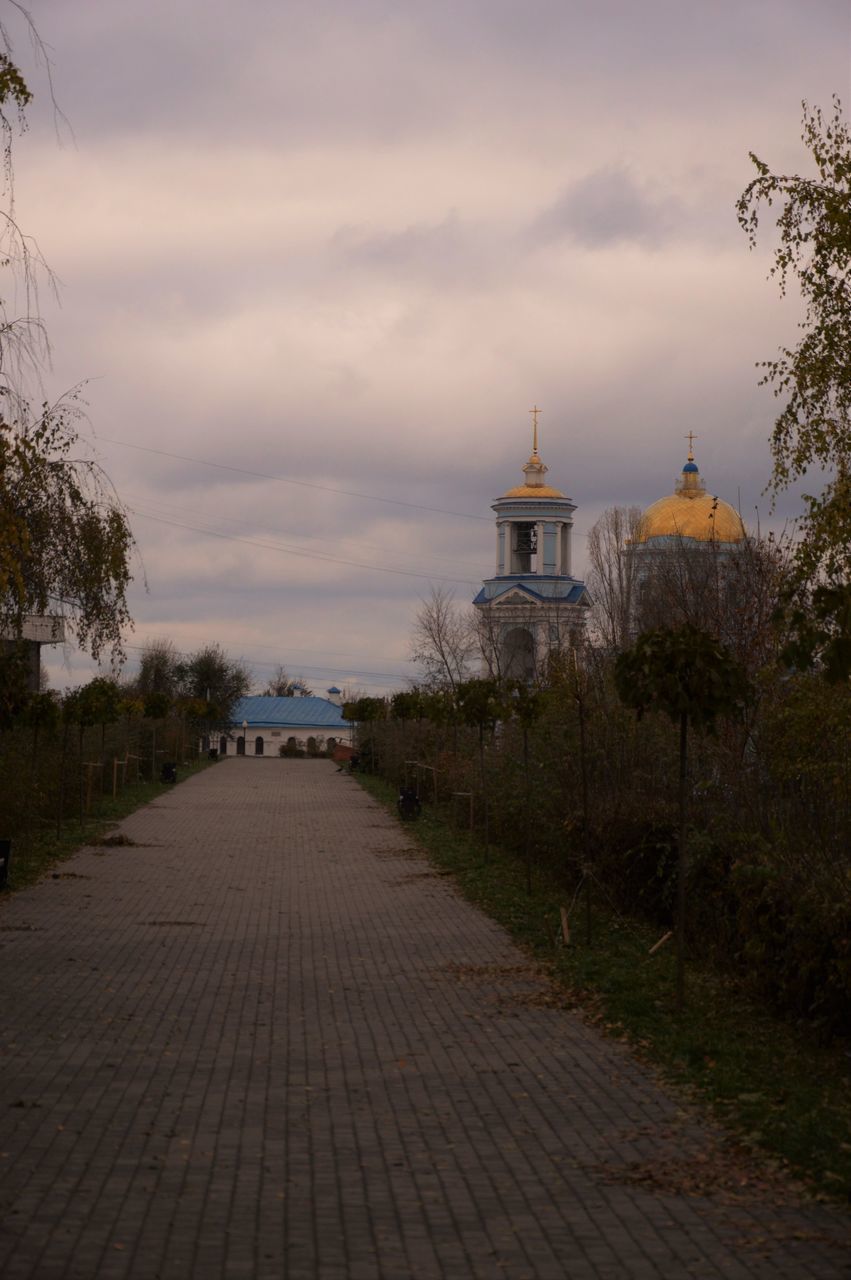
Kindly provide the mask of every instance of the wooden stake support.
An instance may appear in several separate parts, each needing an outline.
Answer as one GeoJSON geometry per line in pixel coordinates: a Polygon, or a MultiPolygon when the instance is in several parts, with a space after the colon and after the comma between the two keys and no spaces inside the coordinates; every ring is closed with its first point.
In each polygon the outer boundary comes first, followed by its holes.
{"type": "Polygon", "coordinates": [[[469,828],[472,832],[474,825],[474,796],[473,792],[464,791],[462,792],[451,792],[452,800],[468,798],[469,806],[469,828]]]}
{"type": "Polygon", "coordinates": [[[648,954],[652,956],[662,948],[673,936],[673,931],[668,931],[650,948],[648,954]]]}
{"type": "Polygon", "coordinates": [[[434,767],[419,763],[416,768],[431,772],[433,777],[433,800],[436,805],[438,796],[438,770],[434,767]]]}
{"type": "Polygon", "coordinates": [[[92,771],[95,769],[103,769],[102,762],[87,762],[85,766],[87,771],[86,796],[86,815],[90,812],[91,805],[92,785],[92,771]]]}
{"type": "Polygon", "coordinates": [[[567,910],[564,906],[560,906],[560,913],[562,940],[565,946],[570,944],[570,930],[567,910]]]}

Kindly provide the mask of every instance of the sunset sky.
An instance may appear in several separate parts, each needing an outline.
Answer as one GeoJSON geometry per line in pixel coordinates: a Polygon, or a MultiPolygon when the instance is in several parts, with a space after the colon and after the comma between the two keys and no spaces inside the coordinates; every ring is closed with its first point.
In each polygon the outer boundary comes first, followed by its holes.
{"type": "MultiPolygon", "coordinates": [[[[36,98],[27,133],[15,140],[16,216],[59,278],[59,300],[40,290],[54,358],[44,384],[52,397],[82,381],[99,456],[129,510],[138,544],[131,647],[165,635],[184,651],[215,641],[255,666],[258,688],[279,661],[319,691],[334,683],[377,693],[404,684],[412,617],[431,584],[445,583],[465,603],[495,567],[491,501],[519,479],[530,445],[530,406],[541,405],[541,449],[550,477],[577,502],[574,559],[583,572],[587,530],[609,504],[647,504],[671,490],[691,432],[706,485],[765,526],[797,513],[795,494],[769,517],[767,436],[777,407],[754,365],[794,339],[801,308],[766,281],[771,237],[753,254],[735,220],[735,200],[751,177],[750,149],[779,171],[807,167],[800,136],[801,99],[829,108],[832,93],[850,102],[851,19],[847,0],[621,0],[431,0],[424,2],[242,0],[32,0],[32,14],[53,55],[55,96],[71,127],[54,123],[46,85],[20,24],[3,14],[36,98]]],[[[92,665],[73,649],[47,652],[52,682],[61,687],[88,678],[92,665]]]]}

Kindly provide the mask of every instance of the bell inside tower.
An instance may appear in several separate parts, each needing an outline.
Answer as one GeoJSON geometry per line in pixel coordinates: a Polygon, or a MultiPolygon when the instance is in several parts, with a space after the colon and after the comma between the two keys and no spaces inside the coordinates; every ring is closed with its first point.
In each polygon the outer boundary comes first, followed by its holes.
{"type": "Polygon", "coordinates": [[[519,573],[531,573],[535,571],[534,560],[537,554],[537,525],[532,522],[518,522],[513,525],[512,572],[519,573]]]}

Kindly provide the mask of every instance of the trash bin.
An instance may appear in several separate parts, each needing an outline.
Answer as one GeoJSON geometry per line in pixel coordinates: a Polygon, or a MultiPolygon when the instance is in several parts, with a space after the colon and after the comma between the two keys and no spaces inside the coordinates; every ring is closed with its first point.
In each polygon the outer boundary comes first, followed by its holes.
{"type": "Polygon", "coordinates": [[[401,817],[406,820],[413,820],[419,816],[421,811],[421,803],[414,789],[409,787],[401,787],[396,806],[401,817]]]}
{"type": "Polygon", "coordinates": [[[7,883],[11,858],[11,840],[0,840],[0,890],[6,887],[7,883]]]}
{"type": "Polygon", "coordinates": [[[161,771],[161,781],[164,783],[176,783],[177,779],[177,767],[175,762],[164,762],[161,771]]]}

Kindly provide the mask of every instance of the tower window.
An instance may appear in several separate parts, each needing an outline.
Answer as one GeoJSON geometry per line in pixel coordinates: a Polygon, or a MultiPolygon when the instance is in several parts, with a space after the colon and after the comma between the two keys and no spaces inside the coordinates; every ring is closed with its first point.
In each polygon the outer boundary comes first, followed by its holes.
{"type": "Polygon", "coordinates": [[[513,524],[513,540],[512,571],[518,573],[530,573],[534,571],[533,557],[537,555],[537,524],[530,522],[513,524]]]}

